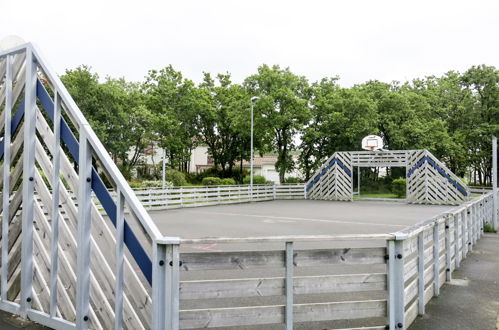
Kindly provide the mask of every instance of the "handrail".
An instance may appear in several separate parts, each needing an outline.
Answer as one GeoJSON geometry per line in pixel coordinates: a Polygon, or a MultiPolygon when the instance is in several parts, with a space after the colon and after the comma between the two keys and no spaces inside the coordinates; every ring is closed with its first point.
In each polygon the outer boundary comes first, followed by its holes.
{"type": "Polygon", "coordinates": [[[250,237],[233,238],[229,237],[200,238],[190,239],[180,239],[180,244],[202,244],[225,243],[261,243],[284,242],[303,242],[332,241],[332,240],[339,241],[352,241],[385,240],[391,240],[395,239],[395,234],[347,234],[345,235],[306,235],[284,236],[250,237]]]}
{"type": "Polygon", "coordinates": [[[117,167],[114,163],[103,145],[83,115],[81,111],[74,101],[58,76],[54,74],[47,63],[44,59],[39,49],[33,43],[28,43],[24,47],[31,47],[35,56],[37,63],[42,69],[44,74],[59,94],[67,109],[72,118],[76,120],[76,124],[84,131],[88,141],[92,147],[102,165],[113,180],[116,185],[118,190],[123,194],[128,205],[152,239],[155,240],[163,237],[160,231],[138,199],[117,167]]]}

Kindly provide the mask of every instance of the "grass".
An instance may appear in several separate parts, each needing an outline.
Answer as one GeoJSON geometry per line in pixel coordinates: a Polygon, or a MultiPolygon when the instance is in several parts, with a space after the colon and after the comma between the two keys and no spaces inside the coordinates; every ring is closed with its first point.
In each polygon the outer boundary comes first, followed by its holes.
{"type": "Polygon", "coordinates": [[[484,232],[489,233],[497,233],[497,232],[492,226],[490,223],[485,223],[484,228],[484,232]]]}
{"type": "MultiPolygon", "coordinates": [[[[397,197],[397,195],[393,193],[382,192],[376,193],[362,193],[362,191],[360,197],[363,198],[391,198],[395,199],[396,198],[403,199],[406,197],[397,197]]],[[[359,197],[358,195],[354,195],[354,199],[359,199],[359,197]]]]}

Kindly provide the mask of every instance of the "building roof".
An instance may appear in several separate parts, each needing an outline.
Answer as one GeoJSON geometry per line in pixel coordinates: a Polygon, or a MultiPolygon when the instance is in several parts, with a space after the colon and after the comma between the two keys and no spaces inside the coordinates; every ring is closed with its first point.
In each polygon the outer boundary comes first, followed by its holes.
{"type": "MultiPolygon", "coordinates": [[[[254,159],[254,163],[253,161],[254,166],[269,165],[274,165],[277,161],[277,156],[267,156],[263,155],[265,156],[255,156],[254,159]]],[[[243,162],[243,166],[250,166],[250,162],[245,160],[243,162]]]]}

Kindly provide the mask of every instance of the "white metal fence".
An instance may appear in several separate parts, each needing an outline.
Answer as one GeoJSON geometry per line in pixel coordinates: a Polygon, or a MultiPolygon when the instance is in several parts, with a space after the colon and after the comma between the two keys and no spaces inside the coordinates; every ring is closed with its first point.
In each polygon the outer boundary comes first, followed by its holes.
{"type": "Polygon", "coordinates": [[[304,199],[305,195],[304,184],[288,184],[284,185],[231,185],[209,186],[185,186],[161,189],[163,188],[134,189],[138,198],[147,209],[153,209],[157,210],[184,207],[191,207],[224,204],[238,203],[252,201],[264,201],[278,199],[304,199]]]}
{"type": "Polygon", "coordinates": [[[352,321],[359,319],[373,326],[368,329],[407,329],[417,316],[425,313],[425,306],[433,296],[438,296],[442,285],[451,279],[451,274],[472,249],[483,232],[484,224],[492,221],[492,194],[489,193],[441,215],[400,232],[382,235],[310,236],[246,238],[182,239],[179,244],[169,245],[170,256],[166,260],[175,260],[170,268],[169,287],[164,289],[165,304],[171,316],[171,328],[204,328],[230,326],[286,324],[287,329],[293,329],[293,324],[305,322],[348,320],[352,321]],[[210,245],[223,243],[252,245],[242,251],[221,252],[179,253],[180,245],[210,245]],[[285,304],[255,304],[218,307],[216,301],[225,299],[260,298],[269,296],[283,296],[285,304]],[[232,274],[230,278],[198,278],[194,280],[182,280],[192,272],[201,274],[216,270],[220,272],[237,271],[237,275],[232,274]],[[296,246],[303,242],[317,243],[349,241],[349,244],[334,248],[323,248],[301,249],[296,246]],[[283,276],[273,277],[251,277],[256,269],[260,273],[266,269],[282,269],[283,276]],[[213,307],[193,308],[180,308],[182,301],[187,301],[189,306],[209,298],[213,307]],[[261,244],[281,243],[281,250],[262,250],[261,244]],[[293,274],[315,266],[315,275],[297,276],[293,274]],[[337,301],[335,296],[345,293],[354,298],[337,301]],[[351,248],[352,241],[362,241],[362,248],[351,248]],[[360,267],[361,271],[352,273],[352,266],[360,267]],[[308,296],[306,300],[300,298],[304,295],[308,296]]]}

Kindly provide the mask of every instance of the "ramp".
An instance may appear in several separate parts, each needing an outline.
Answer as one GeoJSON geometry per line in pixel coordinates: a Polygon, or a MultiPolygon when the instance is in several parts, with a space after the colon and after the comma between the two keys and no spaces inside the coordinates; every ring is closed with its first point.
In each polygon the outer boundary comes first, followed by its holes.
{"type": "Polygon", "coordinates": [[[108,329],[115,328],[136,329],[165,328],[167,309],[164,304],[167,282],[167,270],[159,270],[159,258],[165,260],[166,246],[158,242],[167,240],[155,226],[86,120],[62,84],[33,44],[26,44],[0,54],[0,128],[3,136],[0,145],[2,200],[0,206],[2,214],[1,239],[0,308],[57,329],[108,329]],[[158,292],[154,298],[152,292],[158,292]]]}
{"type": "Polygon", "coordinates": [[[353,201],[353,192],[352,161],[350,153],[336,152],[328,159],[306,184],[307,198],[312,199],[340,200],[349,201],[353,201]]]}

